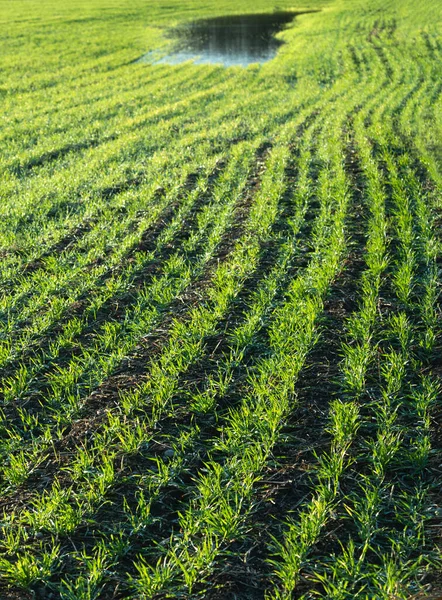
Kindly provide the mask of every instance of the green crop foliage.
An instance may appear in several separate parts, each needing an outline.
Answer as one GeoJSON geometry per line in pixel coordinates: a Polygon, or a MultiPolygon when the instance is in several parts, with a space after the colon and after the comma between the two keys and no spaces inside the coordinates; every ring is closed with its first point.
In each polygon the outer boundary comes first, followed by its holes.
{"type": "Polygon", "coordinates": [[[441,597],[441,394],[442,0],[254,0],[168,0],[2,0],[0,11],[0,110],[0,598],[83,600],[190,598],[385,600],[441,597]],[[288,11],[296,15],[276,36],[282,42],[273,60],[244,67],[157,60],[171,53],[170,29],[202,18],[288,11]]]}

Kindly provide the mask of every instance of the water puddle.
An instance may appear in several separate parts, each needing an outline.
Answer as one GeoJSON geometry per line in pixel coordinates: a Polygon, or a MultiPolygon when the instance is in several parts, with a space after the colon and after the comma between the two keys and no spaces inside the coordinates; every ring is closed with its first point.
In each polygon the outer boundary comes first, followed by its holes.
{"type": "Polygon", "coordinates": [[[176,64],[191,60],[196,64],[221,64],[225,66],[246,66],[253,63],[264,63],[274,58],[279,48],[284,43],[274,37],[276,33],[284,29],[298,15],[304,13],[284,12],[276,12],[268,14],[251,14],[235,16],[227,16],[196,21],[177,27],[170,31],[168,35],[173,41],[173,51],[166,56],[156,60],[151,52],[142,59],[157,63],[176,64]]]}

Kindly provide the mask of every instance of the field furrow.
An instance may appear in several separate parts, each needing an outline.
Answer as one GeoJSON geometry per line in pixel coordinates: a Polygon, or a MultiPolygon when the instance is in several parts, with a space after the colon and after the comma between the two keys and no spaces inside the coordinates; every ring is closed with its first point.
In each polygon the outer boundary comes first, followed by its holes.
{"type": "Polygon", "coordinates": [[[437,600],[441,595],[441,379],[442,1],[356,0],[267,1],[125,0],[4,0],[1,7],[0,144],[0,598],[6,600],[161,600],[166,598],[221,600],[437,600]],[[188,51],[204,60],[174,61],[177,37],[188,51]],[[231,64],[221,62],[227,51],[237,53],[231,64]],[[261,52],[266,43],[273,54],[268,61],[261,52]],[[238,59],[254,51],[250,65],[238,59]]]}

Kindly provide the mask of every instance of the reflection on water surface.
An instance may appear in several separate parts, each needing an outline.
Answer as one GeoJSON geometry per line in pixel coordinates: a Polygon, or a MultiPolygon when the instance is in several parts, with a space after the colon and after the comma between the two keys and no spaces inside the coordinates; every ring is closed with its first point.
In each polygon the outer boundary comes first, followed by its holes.
{"type": "Polygon", "coordinates": [[[169,55],[156,62],[161,63],[176,64],[190,60],[197,64],[215,63],[230,66],[238,65],[246,66],[252,63],[262,63],[274,58],[282,42],[274,37],[277,32],[281,30],[295,18],[300,13],[288,12],[277,12],[269,14],[254,14],[235,16],[228,16],[197,21],[178,27],[171,31],[170,36],[175,42],[174,49],[169,55]]]}

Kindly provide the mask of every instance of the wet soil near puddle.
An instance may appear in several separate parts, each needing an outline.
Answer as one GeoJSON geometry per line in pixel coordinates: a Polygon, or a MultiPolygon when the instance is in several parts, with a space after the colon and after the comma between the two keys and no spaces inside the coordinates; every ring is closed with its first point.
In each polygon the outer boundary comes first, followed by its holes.
{"type": "Polygon", "coordinates": [[[298,13],[285,11],[266,14],[252,14],[229,16],[199,20],[179,26],[171,30],[167,36],[173,43],[173,50],[166,56],[157,61],[151,52],[142,59],[158,63],[177,64],[191,60],[196,64],[221,64],[225,66],[246,66],[253,63],[263,63],[273,59],[283,42],[275,37],[275,34],[284,29],[299,15],[307,12],[298,13]]]}

